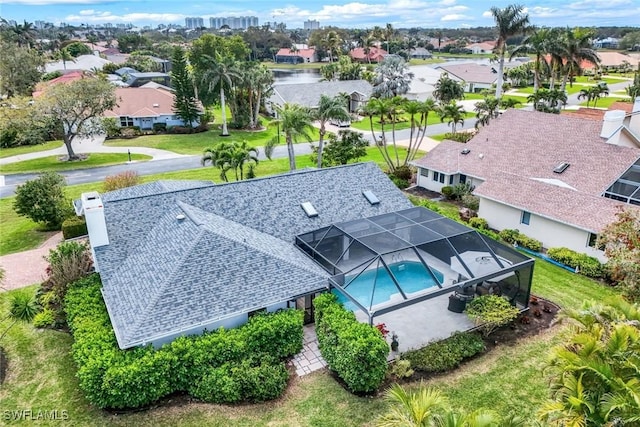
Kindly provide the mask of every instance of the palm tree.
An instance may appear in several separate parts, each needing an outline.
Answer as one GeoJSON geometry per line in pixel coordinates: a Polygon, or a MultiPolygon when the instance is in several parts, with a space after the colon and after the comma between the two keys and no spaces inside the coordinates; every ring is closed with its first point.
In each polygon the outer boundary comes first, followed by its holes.
{"type": "Polygon", "coordinates": [[[390,50],[389,44],[395,35],[396,31],[393,27],[391,23],[387,23],[384,30],[384,38],[386,42],[387,46],[387,53],[391,53],[390,50]]]}
{"type": "Polygon", "coordinates": [[[437,103],[431,98],[429,98],[422,102],[411,100],[405,100],[403,108],[405,112],[410,115],[410,124],[411,124],[406,156],[403,165],[408,165],[408,163],[414,160],[425,136],[429,113],[437,110],[437,103]]]}
{"type": "Polygon", "coordinates": [[[477,117],[476,127],[488,125],[491,119],[498,117],[499,113],[499,109],[500,101],[493,97],[489,96],[482,101],[476,103],[475,105],[476,119],[477,117]]]}
{"type": "Polygon", "coordinates": [[[369,118],[370,126],[370,130],[374,141],[387,165],[392,172],[394,169],[394,164],[387,150],[387,139],[385,129],[386,120],[392,113],[395,109],[394,105],[395,101],[390,98],[371,98],[369,100],[362,110],[362,113],[369,118]],[[379,139],[374,129],[374,117],[378,117],[381,128],[381,135],[379,139]]]}
{"type": "Polygon", "coordinates": [[[593,30],[589,29],[577,28],[571,29],[567,28],[564,33],[559,46],[559,54],[562,58],[563,62],[563,78],[561,90],[565,90],[567,79],[572,87],[573,77],[582,74],[582,70],[581,65],[582,61],[587,61],[592,63],[597,66],[601,61],[597,53],[592,47],[592,40],[595,34],[593,30]]]}
{"type": "Polygon", "coordinates": [[[220,177],[223,182],[228,182],[228,178],[226,174],[231,166],[231,160],[232,142],[224,141],[219,141],[216,145],[205,149],[200,163],[204,166],[210,162],[213,167],[220,169],[220,177]]]}
{"type": "Polygon", "coordinates": [[[250,147],[247,141],[243,140],[241,143],[234,142],[230,155],[231,166],[234,170],[236,180],[244,180],[244,168],[246,164],[252,171],[259,162],[258,157],[258,149],[254,147],[250,147]]]}
{"type": "Polygon", "coordinates": [[[415,391],[407,391],[396,383],[385,393],[386,400],[392,405],[387,413],[380,417],[376,425],[379,427],[419,427],[431,425],[436,418],[436,415],[445,409],[448,404],[446,397],[437,389],[422,387],[415,391]]]}
{"type": "Polygon", "coordinates": [[[543,28],[534,29],[534,32],[525,38],[520,45],[513,50],[510,56],[510,60],[517,55],[531,53],[535,54],[534,67],[534,93],[540,88],[541,75],[548,72],[549,66],[545,59],[545,55],[549,53],[550,47],[556,37],[557,32],[555,29],[543,28]]]}
{"type": "Polygon", "coordinates": [[[455,134],[456,130],[458,124],[464,125],[464,120],[466,112],[462,106],[457,104],[454,100],[449,103],[441,107],[440,114],[441,122],[447,121],[448,125],[452,127],[452,133],[455,134]]]}
{"type": "Polygon", "coordinates": [[[331,30],[327,34],[325,39],[325,43],[330,57],[330,62],[333,62],[334,55],[339,47],[342,41],[341,41],[340,37],[336,31],[331,30]]]}
{"type": "Polygon", "coordinates": [[[498,37],[496,45],[496,49],[499,59],[498,77],[495,98],[500,99],[502,95],[502,88],[504,76],[504,63],[506,51],[506,42],[508,38],[519,33],[525,34],[529,28],[529,19],[528,14],[524,13],[524,8],[520,5],[509,5],[503,9],[495,7],[491,7],[491,12],[494,18],[498,32],[498,37]]]}
{"type": "Polygon", "coordinates": [[[605,81],[589,89],[593,94],[592,96],[594,103],[593,107],[595,108],[597,106],[597,102],[603,95],[608,96],[609,94],[609,90],[608,86],[605,81]]]}
{"type": "Polygon", "coordinates": [[[439,101],[443,106],[454,100],[463,99],[464,97],[464,89],[463,85],[454,80],[449,77],[448,73],[442,73],[435,85],[435,89],[433,93],[434,98],[439,101]]]}
{"type": "Polygon", "coordinates": [[[277,108],[277,113],[281,128],[284,133],[288,151],[289,162],[291,171],[295,170],[296,166],[294,148],[293,144],[301,138],[311,141],[312,119],[310,112],[306,108],[296,104],[287,104],[283,107],[277,108]]]}
{"type": "Polygon", "coordinates": [[[312,111],[312,116],[314,120],[318,121],[320,126],[319,133],[317,167],[322,168],[322,157],[324,145],[324,137],[326,133],[326,123],[331,120],[345,121],[350,119],[349,111],[346,107],[344,98],[339,95],[332,97],[325,95],[321,95],[317,108],[312,111]]]}
{"type": "Polygon", "coordinates": [[[592,88],[587,88],[589,89],[581,89],[577,97],[579,99],[577,100],[586,99],[587,102],[586,107],[588,108],[590,103],[593,99],[593,93],[592,88]]]}
{"type": "Polygon", "coordinates": [[[57,53],[58,58],[63,61],[63,69],[66,70],[66,65],[67,61],[75,62],[74,58],[66,47],[65,47],[60,50],[57,53]]]}
{"type": "Polygon", "coordinates": [[[410,83],[414,76],[404,59],[392,56],[385,58],[376,68],[373,83],[374,88],[372,94],[377,97],[390,98],[407,93],[410,87],[410,83]]]}
{"type": "Polygon", "coordinates": [[[221,136],[229,136],[227,125],[225,97],[225,87],[231,88],[235,80],[241,78],[234,63],[224,58],[218,52],[215,59],[207,55],[203,55],[204,59],[208,62],[209,68],[202,74],[202,82],[210,92],[214,91],[216,87],[219,87],[221,108],[222,128],[221,136]]]}

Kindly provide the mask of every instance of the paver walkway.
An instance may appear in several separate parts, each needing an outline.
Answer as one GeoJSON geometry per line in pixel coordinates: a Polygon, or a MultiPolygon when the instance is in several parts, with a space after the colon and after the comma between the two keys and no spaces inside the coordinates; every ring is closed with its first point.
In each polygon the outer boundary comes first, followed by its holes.
{"type": "Polygon", "coordinates": [[[28,286],[33,284],[42,282],[45,278],[45,273],[48,263],[43,257],[49,254],[49,250],[55,248],[63,239],[62,233],[58,232],[47,240],[39,247],[35,249],[2,256],[0,258],[0,265],[5,271],[5,277],[3,287],[9,290],[28,286]]]}
{"type": "Polygon", "coordinates": [[[312,324],[304,326],[303,345],[303,350],[293,358],[293,364],[299,377],[321,369],[327,366],[326,362],[322,357],[318,345],[317,336],[315,330],[315,325],[312,324]]]}

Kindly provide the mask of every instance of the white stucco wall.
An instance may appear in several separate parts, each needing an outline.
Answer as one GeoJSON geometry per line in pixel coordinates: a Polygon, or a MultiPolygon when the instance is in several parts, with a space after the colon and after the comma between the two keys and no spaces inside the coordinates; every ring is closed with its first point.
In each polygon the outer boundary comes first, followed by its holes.
{"type": "MultiPolygon", "coordinates": [[[[423,175],[428,169],[418,168],[416,185],[418,186],[432,191],[441,192],[442,187],[447,186],[454,186],[460,183],[460,174],[454,174],[452,184],[450,180],[451,175],[445,174],[444,183],[433,180],[434,172],[433,170],[428,170],[428,176],[423,175]]],[[[484,181],[480,179],[467,176],[466,178],[466,182],[475,187],[479,186],[484,181]]]]}
{"type": "Polygon", "coordinates": [[[288,302],[283,302],[273,305],[267,307],[267,312],[274,312],[280,309],[286,309],[288,306],[288,302]]]}
{"type": "Polygon", "coordinates": [[[564,247],[596,257],[602,261],[606,260],[602,252],[588,246],[589,232],[558,222],[531,213],[529,225],[521,224],[522,210],[487,199],[481,197],[478,216],[486,219],[490,227],[498,230],[509,229],[517,229],[522,233],[530,237],[541,241],[544,248],[559,247],[564,247]]]}
{"type": "Polygon", "coordinates": [[[198,326],[176,334],[166,336],[153,341],[152,344],[155,348],[158,348],[165,344],[169,343],[181,336],[198,335],[202,334],[205,330],[210,331],[214,331],[222,327],[229,329],[236,328],[248,322],[248,316],[247,312],[242,314],[205,325],[198,326]]]}

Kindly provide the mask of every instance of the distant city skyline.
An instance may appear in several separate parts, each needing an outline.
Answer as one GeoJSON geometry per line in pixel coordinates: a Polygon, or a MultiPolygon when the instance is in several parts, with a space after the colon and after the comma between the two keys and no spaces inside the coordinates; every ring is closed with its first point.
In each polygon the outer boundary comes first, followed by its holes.
{"type": "Polygon", "coordinates": [[[36,20],[58,24],[63,23],[75,25],[131,24],[138,27],[174,24],[185,25],[185,18],[200,17],[208,27],[211,18],[250,16],[257,16],[260,23],[277,21],[286,23],[287,28],[302,28],[306,20],[318,20],[321,26],[335,26],[349,28],[369,28],[389,23],[398,28],[422,27],[427,28],[461,28],[494,26],[490,11],[492,5],[501,8],[513,3],[524,4],[533,24],[540,26],[640,26],[640,0],[538,0],[532,1],[498,0],[485,1],[471,0],[355,0],[351,1],[327,0],[295,0],[273,1],[238,0],[219,2],[196,0],[171,1],[164,0],[0,0],[0,16],[8,20],[35,22],[36,20]]]}

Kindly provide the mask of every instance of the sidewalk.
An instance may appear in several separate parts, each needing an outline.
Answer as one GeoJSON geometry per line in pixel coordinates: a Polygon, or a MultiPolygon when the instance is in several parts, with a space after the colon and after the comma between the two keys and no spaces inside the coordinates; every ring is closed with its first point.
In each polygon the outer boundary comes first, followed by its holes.
{"type": "Polygon", "coordinates": [[[63,240],[62,233],[58,232],[48,239],[39,247],[35,249],[2,256],[0,258],[0,265],[5,271],[5,278],[2,286],[6,289],[10,290],[28,286],[33,284],[42,282],[45,278],[45,272],[48,264],[44,257],[49,254],[49,250],[54,248],[63,240]]]}
{"type": "MultiPolygon", "coordinates": [[[[144,147],[112,147],[104,146],[105,136],[103,135],[90,138],[76,140],[72,145],[76,154],[87,153],[123,153],[140,154],[152,156],[152,160],[158,160],[184,157],[185,155],[179,154],[169,151],[144,147]]],[[[67,155],[67,150],[63,143],[60,148],[44,151],[23,154],[4,158],[0,158],[0,164],[7,164],[57,155],[67,155]]]]}

